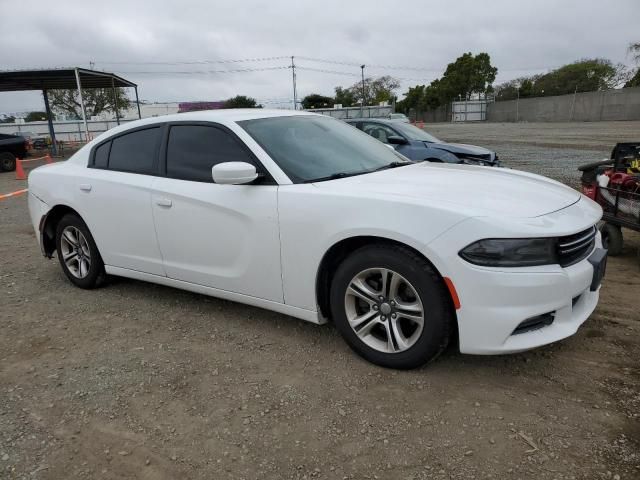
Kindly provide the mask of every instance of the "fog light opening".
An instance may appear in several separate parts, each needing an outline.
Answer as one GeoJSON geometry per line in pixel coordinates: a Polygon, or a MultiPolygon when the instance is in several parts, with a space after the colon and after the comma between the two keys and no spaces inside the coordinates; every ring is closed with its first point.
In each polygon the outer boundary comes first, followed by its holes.
{"type": "Polygon", "coordinates": [[[526,333],[540,329],[550,325],[554,322],[555,312],[550,312],[544,314],[529,318],[520,323],[515,329],[511,335],[516,335],[526,333]]]}

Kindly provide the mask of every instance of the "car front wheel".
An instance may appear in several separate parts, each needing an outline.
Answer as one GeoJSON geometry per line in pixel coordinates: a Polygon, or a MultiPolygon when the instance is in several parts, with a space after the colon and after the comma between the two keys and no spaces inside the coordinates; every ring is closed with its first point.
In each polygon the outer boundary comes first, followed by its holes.
{"type": "Polygon", "coordinates": [[[406,247],[381,244],[362,247],[353,253],[338,267],[331,286],[331,309],[335,325],[352,349],[371,362],[384,367],[403,369],[416,368],[434,359],[446,348],[452,331],[453,315],[450,299],[443,281],[430,263],[416,253],[406,247]]]}

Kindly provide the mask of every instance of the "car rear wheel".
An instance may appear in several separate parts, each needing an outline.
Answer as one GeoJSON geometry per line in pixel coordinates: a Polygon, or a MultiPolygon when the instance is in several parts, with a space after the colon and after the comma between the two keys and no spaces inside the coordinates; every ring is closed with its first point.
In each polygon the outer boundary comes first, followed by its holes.
{"type": "Polygon", "coordinates": [[[5,172],[14,171],[16,167],[16,158],[12,153],[8,152],[2,152],[0,155],[0,170],[5,172]]]}
{"type": "Polygon", "coordinates": [[[383,367],[403,369],[416,368],[436,358],[447,346],[452,329],[453,316],[450,299],[442,279],[430,264],[409,248],[381,244],[366,246],[354,252],[338,267],[331,286],[331,311],[336,327],[353,350],[366,359],[383,367]]]}
{"type": "Polygon", "coordinates": [[[98,287],[104,282],[106,275],[103,262],[97,247],[89,230],[81,218],[74,214],[67,214],[59,222],[56,229],[56,247],[60,264],[65,274],[74,285],[84,289],[90,289],[98,287]]]}

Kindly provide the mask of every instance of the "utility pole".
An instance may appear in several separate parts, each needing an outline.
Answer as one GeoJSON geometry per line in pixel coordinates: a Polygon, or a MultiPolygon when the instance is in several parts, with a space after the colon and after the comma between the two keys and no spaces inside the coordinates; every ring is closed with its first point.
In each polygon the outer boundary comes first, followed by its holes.
{"type": "Polygon", "coordinates": [[[293,104],[294,110],[297,110],[297,95],[296,76],[295,69],[294,56],[291,56],[292,79],[293,85],[293,104]]]}
{"type": "Polygon", "coordinates": [[[575,108],[576,97],[577,93],[578,85],[576,82],[576,84],[572,101],[571,108],[570,117],[570,121],[573,121],[574,114],[575,108]]]}
{"type": "Polygon", "coordinates": [[[359,68],[361,68],[362,80],[362,93],[361,112],[361,117],[363,117],[364,106],[365,98],[365,87],[364,70],[365,66],[364,64],[359,68]]]}

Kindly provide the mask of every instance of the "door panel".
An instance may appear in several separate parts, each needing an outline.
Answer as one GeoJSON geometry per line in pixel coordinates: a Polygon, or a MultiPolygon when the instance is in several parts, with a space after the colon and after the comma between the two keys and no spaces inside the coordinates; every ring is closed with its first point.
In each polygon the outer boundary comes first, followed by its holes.
{"type": "Polygon", "coordinates": [[[275,301],[283,302],[277,210],[277,186],[265,185],[224,185],[167,178],[156,178],[153,183],[152,205],[158,239],[168,277],[180,280],[275,301]]]}
{"type": "Polygon", "coordinates": [[[151,185],[154,177],[146,175],[96,169],[85,169],[86,173],[77,186],[81,213],[95,240],[105,264],[163,276],[165,274],[155,232],[151,203],[151,185]]]}

